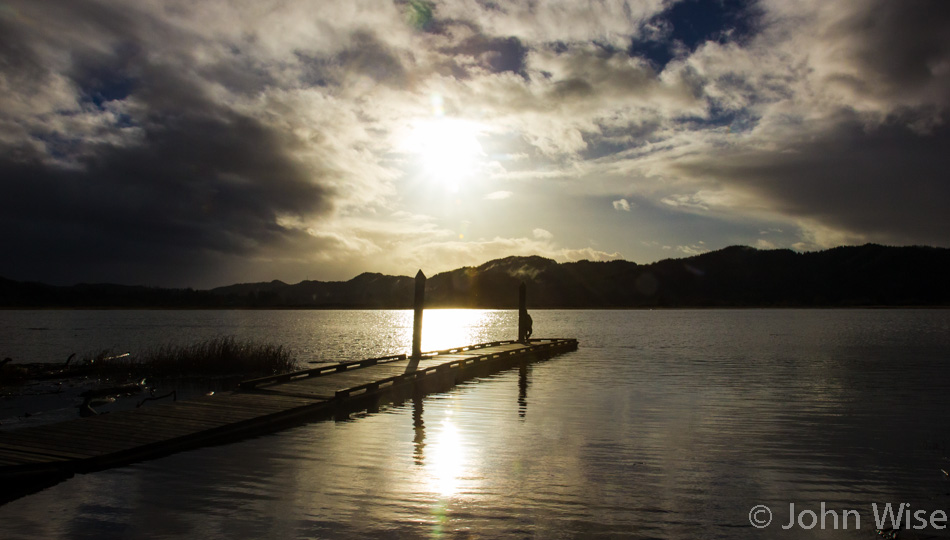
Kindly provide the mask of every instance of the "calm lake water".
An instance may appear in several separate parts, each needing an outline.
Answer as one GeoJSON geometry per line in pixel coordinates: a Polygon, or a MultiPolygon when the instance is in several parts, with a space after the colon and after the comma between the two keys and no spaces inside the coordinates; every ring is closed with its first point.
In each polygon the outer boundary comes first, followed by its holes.
{"type": "MultiPolygon", "coordinates": [[[[680,310],[674,311],[532,311],[536,337],[577,337],[581,349],[520,370],[516,369],[343,422],[318,422],[243,442],[191,451],[122,468],[81,476],[0,507],[0,538],[720,538],[876,538],[873,505],[909,503],[914,510],[950,512],[950,448],[950,310],[680,310]],[[860,530],[851,516],[847,530],[835,530],[829,514],[824,530],[789,524],[789,503],[799,512],[858,510],[860,530]],[[751,508],[767,504],[775,516],[770,526],[757,530],[749,522],[751,508]]],[[[186,343],[219,335],[260,338],[287,344],[302,361],[343,360],[407,351],[411,312],[245,311],[14,311],[0,313],[0,354],[24,361],[64,358],[69,352],[109,348],[128,350],[171,341],[186,343]]],[[[506,311],[432,311],[426,311],[424,349],[514,337],[517,314],[506,311]]],[[[950,537],[948,530],[902,531],[900,538],[950,537]]]]}

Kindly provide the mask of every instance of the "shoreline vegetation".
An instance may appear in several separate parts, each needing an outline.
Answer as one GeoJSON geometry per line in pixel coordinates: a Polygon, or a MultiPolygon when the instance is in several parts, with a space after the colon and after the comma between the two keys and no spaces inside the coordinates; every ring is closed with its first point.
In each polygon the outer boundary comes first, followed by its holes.
{"type": "Polygon", "coordinates": [[[282,345],[255,342],[250,340],[238,340],[231,336],[215,338],[188,345],[162,345],[149,348],[134,356],[129,353],[118,354],[111,350],[103,350],[97,353],[85,355],[77,360],[74,353],[63,363],[41,363],[25,364],[9,363],[0,367],[0,387],[30,379],[51,379],[75,376],[95,377],[109,379],[126,378],[132,380],[143,378],[175,379],[214,376],[264,376],[287,372],[299,369],[298,363],[282,345]]]}
{"type": "Polygon", "coordinates": [[[0,367],[0,426],[17,425],[33,425],[139,407],[153,400],[185,398],[196,395],[233,390],[241,380],[299,370],[301,365],[283,345],[236,339],[232,337],[220,337],[188,345],[161,345],[133,354],[104,350],[79,356],[73,354],[64,362],[19,364],[6,360],[0,367]]]}
{"type": "MultiPolygon", "coordinates": [[[[741,245],[680,259],[668,259],[645,265],[620,260],[559,262],[537,256],[497,259],[476,267],[466,267],[434,275],[426,280],[426,308],[517,309],[517,286],[527,283],[529,309],[784,308],[831,308],[950,307],[950,280],[944,279],[945,269],[950,267],[950,249],[918,246],[892,247],[869,244],[802,253],[781,249],[763,251],[741,245]]],[[[238,284],[203,290],[105,284],[58,286],[0,278],[0,309],[412,309],[414,281],[412,277],[364,273],[348,281],[326,282],[306,280],[293,285],[279,281],[238,284]]]]}

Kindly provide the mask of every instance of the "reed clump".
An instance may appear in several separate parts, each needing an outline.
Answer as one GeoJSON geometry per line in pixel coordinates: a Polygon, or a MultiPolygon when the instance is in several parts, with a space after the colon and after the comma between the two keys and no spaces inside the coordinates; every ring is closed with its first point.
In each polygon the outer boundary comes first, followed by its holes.
{"type": "Polygon", "coordinates": [[[232,337],[221,337],[189,345],[165,345],[153,347],[135,355],[117,356],[101,353],[90,364],[99,376],[108,376],[122,373],[133,377],[176,378],[246,376],[263,376],[293,371],[299,369],[298,363],[287,349],[281,345],[236,339],[232,337]]]}
{"type": "Polygon", "coordinates": [[[280,345],[237,339],[233,337],[220,337],[188,345],[168,345],[156,346],[141,352],[116,354],[112,349],[79,356],[72,354],[65,363],[12,364],[7,360],[0,364],[0,389],[33,381],[94,378],[118,383],[143,380],[220,380],[266,376],[300,370],[299,364],[290,351],[280,345]]]}
{"type": "Polygon", "coordinates": [[[137,362],[155,375],[169,376],[176,375],[269,375],[293,371],[299,369],[298,363],[284,346],[268,343],[260,343],[249,340],[238,340],[233,337],[217,338],[187,346],[177,346],[167,345],[147,350],[137,362]]]}

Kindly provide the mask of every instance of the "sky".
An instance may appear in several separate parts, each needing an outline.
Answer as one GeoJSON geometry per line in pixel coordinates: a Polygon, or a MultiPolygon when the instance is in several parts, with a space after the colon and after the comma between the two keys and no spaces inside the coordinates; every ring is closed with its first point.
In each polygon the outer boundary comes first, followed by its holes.
{"type": "Polygon", "coordinates": [[[950,126],[950,2],[943,0],[443,0],[254,0],[0,0],[0,277],[60,284],[99,282],[202,288],[249,281],[347,280],[364,271],[413,276],[418,268],[429,274],[512,255],[539,255],[560,261],[619,259],[645,263],[738,245],[808,251],[865,243],[950,246],[950,126]]]}

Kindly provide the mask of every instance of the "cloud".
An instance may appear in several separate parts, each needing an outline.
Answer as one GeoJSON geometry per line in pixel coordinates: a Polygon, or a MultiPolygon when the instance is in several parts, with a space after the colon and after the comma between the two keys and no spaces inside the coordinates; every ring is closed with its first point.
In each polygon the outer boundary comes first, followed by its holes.
{"type": "Polygon", "coordinates": [[[950,195],[940,177],[950,164],[938,148],[947,145],[950,84],[945,66],[950,65],[950,39],[945,31],[950,20],[947,9],[929,9],[926,2],[890,3],[873,1],[836,3],[804,1],[791,2],[761,2],[763,24],[760,32],[745,42],[706,42],[690,55],[671,61],[660,77],[672,69],[690,68],[707,106],[695,121],[677,123],[666,118],[649,137],[650,143],[610,152],[591,164],[581,177],[589,191],[627,192],[686,213],[702,213],[726,223],[761,221],[770,227],[796,229],[803,245],[824,246],[867,241],[945,245],[950,224],[941,208],[950,195]]]}
{"type": "Polygon", "coordinates": [[[858,109],[889,109],[930,105],[945,109],[950,88],[950,38],[947,32],[947,24],[950,19],[950,6],[921,0],[912,0],[897,3],[880,0],[832,3],[813,1],[785,2],[770,0],[765,5],[776,22],[776,32],[795,32],[788,40],[790,46],[800,47],[799,55],[809,55],[812,81],[833,96],[858,109]]]}
{"type": "Polygon", "coordinates": [[[510,191],[496,191],[486,195],[484,198],[488,200],[502,200],[510,198],[514,194],[510,191]]]}
{"type": "Polygon", "coordinates": [[[677,169],[693,177],[716,178],[725,188],[748,194],[778,214],[801,220],[809,220],[854,236],[867,237],[894,243],[943,243],[942,234],[950,229],[950,218],[945,211],[945,202],[950,200],[950,186],[944,181],[947,163],[940,149],[950,146],[950,129],[940,128],[927,135],[922,135],[905,126],[891,124],[867,129],[858,122],[842,120],[835,127],[798,141],[789,141],[780,149],[738,147],[731,150],[681,161],[677,169]]]}
{"type": "Polygon", "coordinates": [[[694,245],[680,245],[675,247],[677,251],[684,254],[688,256],[700,255],[709,251],[709,249],[701,245],[692,244],[694,245]]]}
{"type": "Polygon", "coordinates": [[[584,259],[598,261],[614,260],[622,258],[619,253],[609,253],[589,247],[576,249],[558,247],[546,238],[509,238],[498,237],[491,239],[485,239],[471,242],[454,240],[419,244],[406,252],[399,262],[400,267],[415,267],[425,268],[426,273],[446,271],[464,266],[477,266],[490,260],[514,255],[519,256],[538,255],[561,262],[575,261],[584,259]]]}
{"type": "Polygon", "coordinates": [[[709,207],[701,202],[701,198],[696,195],[675,194],[661,199],[661,202],[669,206],[701,210],[709,210],[709,207]]]}
{"type": "Polygon", "coordinates": [[[486,2],[445,2],[437,5],[435,14],[448,20],[467,20],[487,32],[503,36],[516,36],[530,43],[569,42],[584,42],[592,40],[600,40],[621,44],[632,34],[639,32],[640,26],[664,8],[662,0],[649,0],[637,2],[614,0],[580,4],[569,0],[553,0],[540,5],[529,0],[514,0],[502,3],[486,2]]]}
{"type": "Polygon", "coordinates": [[[625,211],[629,212],[631,208],[629,202],[625,199],[620,199],[612,202],[613,208],[619,211],[625,211]]]}
{"type": "Polygon", "coordinates": [[[554,254],[552,258],[561,262],[582,260],[599,261],[622,260],[623,256],[618,252],[607,252],[588,247],[580,249],[564,249],[554,254]]]}
{"type": "MultiPolygon", "coordinates": [[[[320,221],[349,206],[373,204],[387,189],[387,172],[357,148],[361,132],[347,133],[347,126],[359,126],[352,118],[341,120],[333,133],[294,124],[319,110],[323,117],[352,115],[308,91],[269,89],[280,77],[272,65],[253,69],[260,48],[247,55],[218,51],[206,38],[150,11],[103,5],[50,2],[48,13],[36,4],[23,4],[0,19],[0,57],[3,112],[0,118],[0,208],[6,259],[18,262],[12,276],[67,283],[78,279],[171,283],[181,278],[179,268],[202,269],[193,279],[203,283],[224,264],[303,251],[336,250],[340,246],[329,237],[283,226],[289,220],[320,221]],[[275,116],[285,106],[292,106],[291,116],[275,116]],[[311,145],[314,136],[323,137],[323,143],[311,145]]],[[[335,57],[358,73],[364,68],[386,83],[400,84],[399,66],[372,37],[357,34],[358,54],[345,47],[335,57]]]]}
{"type": "Polygon", "coordinates": [[[554,237],[552,233],[544,229],[537,228],[533,230],[533,236],[540,240],[550,240],[554,237]]]}
{"type": "Polygon", "coordinates": [[[613,260],[622,258],[619,252],[608,252],[591,247],[565,247],[554,240],[554,235],[545,229],[535,228],[528,237],[498,236],[492,238],[460,239],[455,231],[439,227],[436,219],[430,216],[401,212],[383,219],[349,219],[333,231],[339,242],[351,245],[368,244],[347,254],[347,265],[358,273],[366,270],[408,276],[421,267],[427,275],[464,266],[476,266],[493,259],[517,255],[523,256],[538,255],[559,261],[590,260],[613,260]]]}

